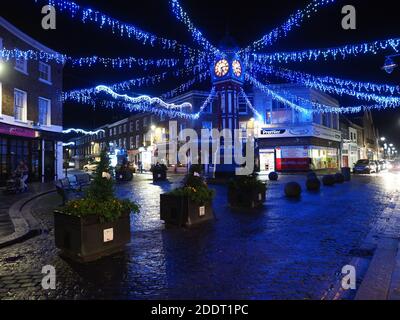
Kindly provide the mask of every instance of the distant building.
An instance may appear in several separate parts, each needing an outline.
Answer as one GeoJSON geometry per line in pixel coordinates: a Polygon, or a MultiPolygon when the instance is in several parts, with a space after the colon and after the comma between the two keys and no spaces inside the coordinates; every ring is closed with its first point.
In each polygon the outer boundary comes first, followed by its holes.
{"type": "MultiPolygon", "coordinates": [[[[30,174],[30,181],[53,181],[62,175],[63,161],[63,153],[61,133],[63,129],[62,85],[63,65],[51,62],[17,59],[8,62],[0,61],[2,65],[0,73],[0,183],[4,183],[14,171],[19,161],[25,161],[28,166],[30,174]]],[[[0,16],[0,49],[38,50],[52,54],[56,53],[25,34],[4,19],[0,16]]]]}
{"type": "Polygon", "coordinates": [[[340,130],[342,133],[341,166],[353,168],[357,161],[364,158],[364,131],[363,127],[352,122],[349,118],[345,116],[340,116],[340,130]]]}
{"type": "MultiPolygon", "coordinates": [[[[295,110],[273,99],[268,95],[256,90],[254,94],[254,106],[262,113],[265,123],[261,123],[255,135],[257,139],[259,152],[259,165],[261,173],[267,173],[273,171],[302,171],[328,169],[338,169],[340,164],[340,153],[342,136],[339,127],[339,115],[332,113],[307,113],[295,110]]],[[[270,89],[280,92],[283,97],[286,93],[290,95],[295,95],[305,99],[334,107],[339,107],[339,102],[326,94],[297,85],[285,84],[281,85],[271,85],[270,89]]],[[[310,104],[302,104],[292,101],[307,110],[312,108],[310,104]]]]}

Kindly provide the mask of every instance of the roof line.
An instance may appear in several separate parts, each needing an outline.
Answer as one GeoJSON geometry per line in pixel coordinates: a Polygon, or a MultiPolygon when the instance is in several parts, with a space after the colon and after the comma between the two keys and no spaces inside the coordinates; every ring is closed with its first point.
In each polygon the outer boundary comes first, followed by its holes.
{"type": "Polygon", "coordinates": [[[40,43],[20,30],[12,24],[2,17],[0,15],[0,26],[4,27],[6,29],[15,36],[22,40],[33,47],[41,51],[44,51],[51,54],[59,54],[59,53],[52,49],[51,49],[40,43]]]}

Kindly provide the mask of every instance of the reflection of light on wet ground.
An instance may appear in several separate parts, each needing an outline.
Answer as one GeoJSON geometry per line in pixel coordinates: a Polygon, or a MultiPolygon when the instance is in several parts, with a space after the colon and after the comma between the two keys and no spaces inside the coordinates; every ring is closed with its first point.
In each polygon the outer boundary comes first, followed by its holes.
{"type": "Polygon", "coordinates": [[[384,172],[380,174],[384,180],[384,181],[383,185],[386,191],[391,192],[396,191],[400,191],[400,172],[384,172]]]}
{"type": "Polygon", "coordinates": [[[319,298],[351,256],[350,252],[356,250],[376,222],[377,215],[384,210],[398,183],[399,176],[383,172],[379,175],[355,176],[352,182],[329,188],[323,187],[319,193],[310,193],[305,190],[306,176],[281,176],[278,182],[268,182],[268,195],[265,207],[255,212],[230,209],[227,205],[227,186],[211,186],[218,191],[213,205],[218,220],[209,224],[190,229],[165,228],[159,217],[160,193],[168,192],[177,186],[183,177],[170,177],[170,182],[153,184],[150,176],[135,176],[133,183],[117,185],[118,195],[137,201],[142,207],[142,212],[132,219],[132,241],[127,252],[129,259],[127,274],[131,298],[212,299],[297,299],[319,298]],[[299,201],[290,201],[284,197],[284,184],[290,181],[297,181],[303,186],[303,194],[299,201]]]}

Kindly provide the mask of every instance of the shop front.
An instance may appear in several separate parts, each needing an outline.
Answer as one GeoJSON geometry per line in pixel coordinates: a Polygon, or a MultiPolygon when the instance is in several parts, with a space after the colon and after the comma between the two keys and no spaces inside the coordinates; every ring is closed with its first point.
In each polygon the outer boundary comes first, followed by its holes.
{"type": "Polygon", "coordinates": [[[344,144],[343,142],[342,153],[342,167],[347,167],[354,168],[354,166],[360,159],[360,154],[358,146],[356,143],[351,143],[345,142],[344,144]]]}
{"type": "Polygon", "coordinates": [[[4,185],[7,180],[12,176],[20,162],[23,161],[27,166],[29,170],[29,182],[47,182],[54,181],[62,171],[62,165],[63,151],[62,144],[57,142],[57,134],[9,125],[0,122],[0,185],[4,185]]]}
{"type": "Polygon", "coordinates": [[[338,169],[340,165],[340,147],[341,135],[339,131],[315,125],[309,125],[311,126],[284,129],[268,128],[261,129],[257,138],[259,149],[258,155],[260,166],[260,173],[265,174],[272,171],[285,172],[318,170],[331,169],[338,169]]]}

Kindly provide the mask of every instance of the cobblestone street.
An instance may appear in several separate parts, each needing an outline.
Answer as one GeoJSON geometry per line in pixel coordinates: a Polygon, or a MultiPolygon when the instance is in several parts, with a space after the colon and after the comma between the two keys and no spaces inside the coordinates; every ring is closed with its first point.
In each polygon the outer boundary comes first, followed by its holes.
{"type": "Polygon", "coordinates": [[[352,182],[330,188],[324,187],[319,194],[304,191],[301,199],[297,201],[288,200],[283,196],[284,183],[295,179],[304,185],[305,178],[301,176],[283,176],[277,183],[269,182],[266,206],[258,211],[245,212],[232,210],[226,206],[226,187],[216,186],[217,195],[214,204],[217,221],[191,229],[166,228],[159,218],[159,195],[177,186],[182,177],[174,176],[167,183],[153,184],[149,175],[135,176],[134,182],[117,186],[118,195],[122,198],[130,197],[142,205],[142,212],[132,219],[132,240],[124,253],[85,266],[75,265],[60,258],[54,245],[52,209],[60,204],[60,199],[54,194],[39,199],[34,206],[33,214],[43,225],[43,234],[24,242],[0,250],[0,299],[95,299],[321,299],[324,294],[337,280],[343,266],[350,262],[373,227],[377,227],[381,222],[380,216],[400,190],[400,176],[388,173],[379,175],[354,177],[352,182]],[[57,290],[44,292],[41,287],[41,268],[46,265],[53,265],[57,272],[57,290]]]}

